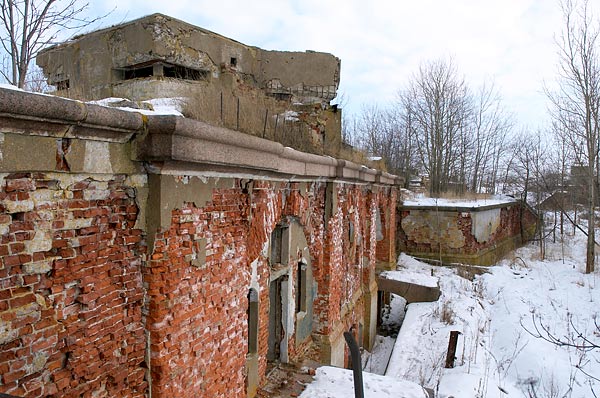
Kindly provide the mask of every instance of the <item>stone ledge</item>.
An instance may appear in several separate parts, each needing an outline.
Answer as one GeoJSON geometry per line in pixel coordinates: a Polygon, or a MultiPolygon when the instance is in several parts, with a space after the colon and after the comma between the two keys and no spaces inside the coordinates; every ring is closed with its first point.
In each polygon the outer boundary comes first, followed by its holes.
{"type": "Polygon", "coordinates": [[[194,120],[172,115],[147,115],[58,97],[27,92],[0,87],[0,132],[5,133],[123,143],[133,141],[132,160],[158,163],[165,162],[222,167],[251,174],[267,173],[288,178],[316,178],[382,185],[400,185],[404,181],[400,177],[348,161],[330,157],[301,152],[272,141],[194,120]]]}
{"type": "Polygon", "coordinates": [[[134,134],[141,132],[144,128],[144,116],[139,113],[125,111],[58,97],[26,92],[14,89],[0,88],[0,132],[46,136],[61,138],[76,138],[123,143],[129,141],[134,134]]]}

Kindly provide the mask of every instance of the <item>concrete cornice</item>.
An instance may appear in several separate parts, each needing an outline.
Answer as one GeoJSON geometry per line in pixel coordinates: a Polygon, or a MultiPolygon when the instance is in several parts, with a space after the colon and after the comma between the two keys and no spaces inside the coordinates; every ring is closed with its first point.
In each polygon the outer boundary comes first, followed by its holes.
{"type": "Polygon", "coordinates": [[[301,152],[272,141],[194,120],[172,115],[149,115],[96,105],[54,96],[42,95],[4,88],[0,88],[0,132],[27,135],[32,135],[123,143],[131,141],[133,145],[132,158],[137,161],[160,163],[164,162],[206,167],[212,165],[241,173],[278,175],[282,177],[311,178],[368,183],[379,185],[400,185],[403,181],[399,177],[348,161],[319,155],[301,152]]]}
{"type": "Polygon", "coordinates": [[[75,138],[115,142],[127,142],[137,133],[144,129],[144,118],[142,114],[115,109],[54,96],[44,95],[9,89],[0,88],[0,132],[56,137],[61,138],[75,138]]]}

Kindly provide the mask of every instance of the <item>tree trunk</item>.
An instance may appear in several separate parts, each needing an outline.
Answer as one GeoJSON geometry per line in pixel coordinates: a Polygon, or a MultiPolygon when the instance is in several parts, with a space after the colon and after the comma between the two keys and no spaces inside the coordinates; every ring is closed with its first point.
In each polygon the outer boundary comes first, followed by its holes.
{"type": "Polygon", "coordinates": [[[589,171],[590,177],[589,187],[590,191],[589,195],[588,220],[588,229],[586,257],[586,268],[585,272],[589,274],[590,273],[594,272],[595,252],[595,190],[594,172],[589,171]]]}

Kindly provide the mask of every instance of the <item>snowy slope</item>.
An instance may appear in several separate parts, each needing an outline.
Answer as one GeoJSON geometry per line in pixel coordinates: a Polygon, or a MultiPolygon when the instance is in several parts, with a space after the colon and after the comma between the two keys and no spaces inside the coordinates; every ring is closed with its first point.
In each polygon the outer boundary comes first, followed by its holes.
{"type": "MultiPolygon", "coordinates": [[[[535,335],[548,338],[553,336],[567,343],[582,344],[579,333],[594,343],[600,343],[600,332],[594,322],[600,308],[600,290],[598,274],[584,275],[584,242],[583,236],[565,237],[565,243],[548,244],[545,261],[539,260],[538,247],[530,246],[520,249],[510,258],[489,269],[490,273],[475,278],[473,282],[459,277],[452,269],[433,267],[434,275],[439,277],[442,295],[438,303],[409,305],[405,322],[397,340],[386,375],[413,381],[434,389],[440,398],[477,397],[593,397],[600,394],[600,383],[593,377],[600,377],[600,349],[585,350],[553,344],[535,335]],[[455,369],[443,369],[450,330],[460,331],[455,369]]],[[[432,267],[401,256],[400,261],[409,271],[430,275],[432,267]]]]}

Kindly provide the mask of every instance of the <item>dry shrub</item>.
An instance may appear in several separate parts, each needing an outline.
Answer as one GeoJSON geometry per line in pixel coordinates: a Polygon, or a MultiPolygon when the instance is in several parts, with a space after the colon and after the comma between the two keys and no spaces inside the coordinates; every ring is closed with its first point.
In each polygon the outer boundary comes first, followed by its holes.
{"type": "Polygon", "coordinates": [[[451,325],[455,323],[455,318],[456,314],[452,308],[451,300],[447,300],[440,304],[436,310],[438,314],[441,321],[448,325],[451,325]]]}

